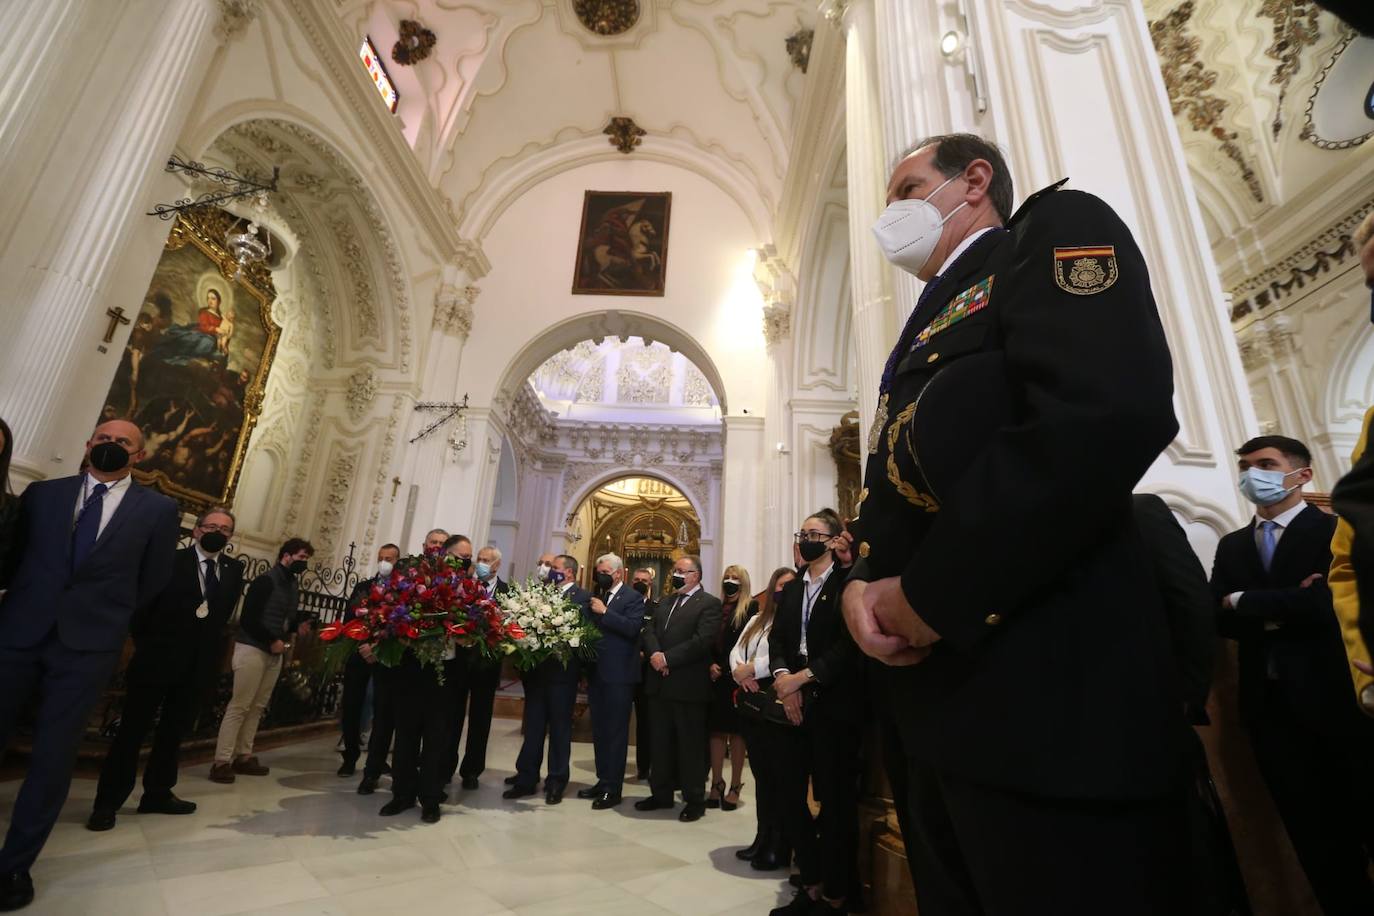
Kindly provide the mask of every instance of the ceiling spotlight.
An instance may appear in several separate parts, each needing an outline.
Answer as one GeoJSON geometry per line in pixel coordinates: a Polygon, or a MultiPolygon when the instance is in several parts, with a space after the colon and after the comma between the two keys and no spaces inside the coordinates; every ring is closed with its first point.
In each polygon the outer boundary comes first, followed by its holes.
{"type": "Polygon", "coordinates": [[[952,30],[945,33],[940,39],[939,46],[941,54],[948,59],[952,59],[962,51],[964,47],[965,39],[964,35],[960,32],[956,30],[952,30]]]}

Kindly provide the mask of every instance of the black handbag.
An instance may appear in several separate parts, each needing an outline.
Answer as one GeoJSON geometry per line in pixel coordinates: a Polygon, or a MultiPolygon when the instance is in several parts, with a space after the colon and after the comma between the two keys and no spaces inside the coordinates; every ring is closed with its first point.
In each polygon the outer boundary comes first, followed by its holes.
{"type": "MultiPolygon", "coordinates": [[[[736,706],[739,713],[753,720],[789,727],[795,727],[787,717],[782,700],[778,698],[774,687],[770,685],[755,692],[736,691],[736,706]]],[[[803,721],[805,721],[805,714],[812,692],[808,685],[802,689],[803,721]]]]}

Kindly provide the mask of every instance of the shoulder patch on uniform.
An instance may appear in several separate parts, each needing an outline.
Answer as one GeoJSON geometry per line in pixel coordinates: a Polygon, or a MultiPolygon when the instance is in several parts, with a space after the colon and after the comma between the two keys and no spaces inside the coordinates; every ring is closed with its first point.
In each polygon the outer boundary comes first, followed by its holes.
{"type": "Polygon", "coordinates": [[[1066,292],[1077,295],[1090,295],[1102,292],[1112,286],[1118,278],[1118,270],[1114,246],[1096,246],[1092,247],[1054,248],[1054,278],[1057,285],[1066,292]]]}
{"type": "Polygon", "coordinates": [[[995,275],[989,275],[978,283],[955,296],[918,335],[911,349],[916,350],[926,346],[933,337],[967,317],[984,309],[990,303],[990,295],[995,275]]]}

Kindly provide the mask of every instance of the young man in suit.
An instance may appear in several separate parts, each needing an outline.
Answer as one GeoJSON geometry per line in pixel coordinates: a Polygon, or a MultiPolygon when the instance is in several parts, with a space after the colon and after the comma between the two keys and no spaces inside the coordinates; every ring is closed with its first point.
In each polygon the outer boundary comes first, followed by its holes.
{"type": "Polygon", "coordinates": [[[40,852],[67,797],[76,756],[90,713],[118,662],[131,619],[163,590],[172,571],[179,516],[174,501],[131,481],[132,466],[145,457],[142,432],[133,423],[117,420],[99,424],[86,445],[87,470],[81,475],[32,483],[22,494],[20,511],[21,549],[18,567],[0,604],[0,747],[7,743],[19,711],[35,691],[39,697],[30,765],[15,803],[0,860],[0,911],[15,910],[31,902],[35,891],[28,871],[40,852]]]}
{"type": "Polygon", "coordinates": [[[720,624],[722,602],[701,587],[702,570],[699,557],[685,556],[676,560],[672,577],[675,592],[662,601],[651,626],[644,629],[643,642],[652,672],[645,690],[651,701],[653,761],[650,779],[652,795],[635,803],[636,810],[647,811],[673,807],[673,791],[681,786],[686,803],[678,818],[685,823],[700,819],[705,813],[705,782],[707,774],[707,709],[710,697],[712,644],[720,624]]]}
{"type": "Polygon", "coordinates": [[[135,614],[130,626],[136,649],[124,675],[127,689],[118,732],[105,760],[87,828],[96,832],[114,828],[117,813],[135,787],[140,749],[161,707],[154,740],[143,775],[144,791],[138,807],[139,813],[192,814],[196,803],[177,798],[172,791],[177,782],[179,745],[200,700],[204,698],[219,672],[227,625],[242,592],[243,563],[224,554],[225,546],[234,533],[235,519],[229,511],[218,507],[200,515],[192,532],[193,544],[176,552],[171,580],[152,605],[135,614]]]}
{"type": "MultiPolygon", "coordinates": [[[[512,799],[533,795],[539,780],[539,770],[544,754],[544,736],[548,733],[548,767],[545,782],[545,802],[550,805],[560,804],[569,779],[572,724],[580,667],[575,657],[565,666],[552,657],[525,675],[524,741],[517,759],[515,781],[502,797],[512,799]]],[[[585,616],[590,616],[591,595],[576,584],[578,564],[574,557],[559,554],[552,562],[549,576],[560,586],[563,597],[585,616]]]]}
{"type": "MultiPolygon", "coordinates": [[[[336,775],[350,778],[356,771],[356,764],[362,753],[362,714],[368,687],[372,681],[376,662],[370,651],[364,652],[360,646],[358,651],[352,653],[345,664],[341,700],[341,728],[343,741],[342,762],[336,775]]],[[[387,543],[379,547],[373,575],[359,581],[350,595],[347,606],[349,613],[367,597],[375,584],[387,581],[400,557],[399,545],[387,543]]],[[[383,727],[385,734],[385,744],[389,745],[393,726],[389,717],[373,714],[373,728],[383,727]]]]}
{"type": "Polygon", "coordinates": [[[652,744],[648,700],[644,690],[650,670],[646,654],[643,650],[642,637],[643,627],[652,626],[653,615],[659,602],[653,598],[654,571],[646,566],[634,570],[631,587],[645,599],[645,611],[639,649],[641,676],[634,693],[634,705],[636,737],[635,761],[636,765],[635,780],[646,781],[650,774],[652,744]]]}
{"type": "MultiPolygon", "coordinates": [[[[449,747],[451,753],[445,764],[455,767],[464,790],[473,791],[479,788],[479,778],[485,769],[488,744],[496,694],[500,684],[501,665],[490,661],[474,650],[461,654],[458,675],[453,686],[456,723],[449,747]],[[458,761],[458,745],[465,722],[467,733],[461,765],[458,761]]],[[[473,575],[481,584],[488,598],[494,600],[509,591],[509,585],[497,576],[503,559],[499,548],[489,544],[477,552],[473,575]]],[[[445,775],[451,782],[454,770],[448,770],[445,775]]]]}
{"type": "Polygon", "coordinates": [[[1374,913],[1374,889],[1368,870],[1374,845],[1374,787],[1367,772],[1374,755],[1374,724],[1363,717],[1352,694],[1343,644],[1327,581],[1335,519],[1304,500],[1302,489],[1312,478],[1310,450],[1301,442],[1282,436],[1262,436],[1238,448],[1241,492],[1256,505],[1256,517],[1244,528],[1226,535],[1218,545],[1212,577],[1220,634],[1239,643],[1239,713],[1247,729],[1259,768],[1319,903],[1327,915],[1374,913]]]}
{"type": "Polygon", "coordinates": [[[589,698],[597,779],[595,786],[577,792],[580,799],[591,800],[596,811],[611,808],[621,803],[628,747],[629,720],[636,686],[642,677],[639,644],[645,609],[644,597],[626,584],[624,562],[618,555],[611,553],[598,558],[595,569],[596,592],[590,603],[593,620],[603,636],[597,645],[597,663],[589,681],[589,698]]]}

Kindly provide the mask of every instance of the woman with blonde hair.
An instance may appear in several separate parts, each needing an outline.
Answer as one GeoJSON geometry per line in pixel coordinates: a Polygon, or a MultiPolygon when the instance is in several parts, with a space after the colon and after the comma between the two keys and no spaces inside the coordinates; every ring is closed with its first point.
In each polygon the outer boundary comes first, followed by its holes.
{"type": "MultiPolygon", "coordinates": [[[[788,867],[791,857],[785,841],[781,814],[775,800],[775,782],[767,776],[771,765],[768,755],[771,745],[764,738],[765,724],[740,714],[739,725],[744,744],[748,750],[748,762],[755,779],[756,836],[749,846],[736,851],[737,858],[750,861],[757,870],[771,870],[788,867]]],[[[755,600],[758,610],[747,622],[730,653],[729,662],[732,679],[741,693],[751,693],[766,689],[772,681],[769,653],[769,635],[784,587],[795,578],[795,570],[781,566],[771,574],[767,587],[755,600]]]]}
{"type": "Polygon", "coordinates": [[[712,693],[708,713],[709,743],[712,779],[706,807],[732,811],[737,808],[746,748],[739,729],[739,720],[734,703],[735,684],[731,676],[729,655],[751,615],[756,611],[758,605],[752,600],[749,575],[742,566],[732,565],[726,568],[722,577],[722,613],[720,626],[715,637],[710,675],[712,679],[712,693]],[[728,745],[731,762],[731,779],[728,789],[722,774],[728,745]]]}

